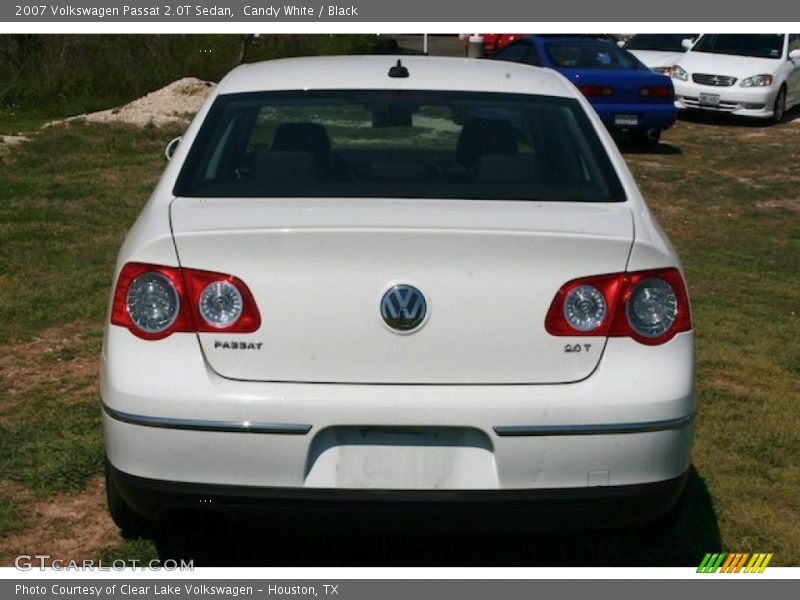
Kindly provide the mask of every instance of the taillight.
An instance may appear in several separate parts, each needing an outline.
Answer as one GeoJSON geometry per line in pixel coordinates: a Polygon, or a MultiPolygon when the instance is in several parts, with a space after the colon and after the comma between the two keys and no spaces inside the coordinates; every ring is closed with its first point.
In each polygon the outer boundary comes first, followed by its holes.
{"type": "Polygon", "coordinates": [[[586,96],[612,96],[614,93],[614,88],[609,86],[586,84],[579,86],[579,90],[586,96]]]}
{"type": "Polygon", "coordinates": [[[182,271],[195,316],[197,332],[249,333],[257,330],[261,324],[260,315],[255,300],[246,284],[234,276],[205,271],[183,268],[182,271]]]}
{"type": "Polygon", "coordinates": [[[639,95],[643,97],[670,98],[674,95],[674,89],[670,86],[649,86],[640,88],[639,95]]]}
{"type": "Polygon", "coordinates": [[[563,336],[582,335],[603,336],[607,335],[622,281],[618,274],[600,276],[577,279],[567,283],[558,291],[550,307],[545,323],[547,331],[552,335],[563,336]],[[600,302],[591,299],[595,294],[587,294],[584,290],[592,289],[601,296],[603,307],[600,311],[600,302]],[[576,325],[576,319],[582,320],[583,326],[576,325]],[[587,326],[593,317],[595,326],[587,326]]]}
{"type": "Polygon", "coordinates": [[[646,345],[662,344],[673,338],[677,333],[690,330],[692,326],[688,298],[683,278],[676,268],[613,274],[582,278],[567,282],[557,293],[546,316],[545,329],[553,336],[591,336],[630,337],[646,345]]]}
{"type": "Polygon", "coordinates": [[[248,287],[239,279],[230,275],[192,269],[169,267],[140,263],[127,263],[122,269],[118,279],[113,302],[111,320],[113,324],[125,327],[138,337],[151,340],[162,339],[176,332],[250,333],[257,330],[262,322],[254,299],[248,287]]]}

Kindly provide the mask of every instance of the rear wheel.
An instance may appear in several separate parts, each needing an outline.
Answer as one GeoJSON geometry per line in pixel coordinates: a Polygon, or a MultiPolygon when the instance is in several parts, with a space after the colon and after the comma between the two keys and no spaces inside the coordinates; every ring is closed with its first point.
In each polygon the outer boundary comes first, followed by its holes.
{"type": "Polygon", "coordinates": [[[776,124],[783,122],[785,116],[786,108],[786,88],[782,86],[776,98],[775,103],[773,109],[773,116],[772,121],[776,124]]]}
{"type": "Polygon", "coordinates": [[[637,147],[647,149],[653,148],[658,145],[660,139],[661,131],[662,130],[654,129],[646,131],[639,130],[631,131],[631,138],[633,142],[637,147]]]}
{"type": "Polygon", "coordinates": [[[131,508],[120,494],[109,474],[108,462],[106,464],[106,492],[108,509],[113,521],[120,530],[123,537],[127,539],[132,539],[145,537],[152,533],[154,522],[138,514],[131,508]]]}

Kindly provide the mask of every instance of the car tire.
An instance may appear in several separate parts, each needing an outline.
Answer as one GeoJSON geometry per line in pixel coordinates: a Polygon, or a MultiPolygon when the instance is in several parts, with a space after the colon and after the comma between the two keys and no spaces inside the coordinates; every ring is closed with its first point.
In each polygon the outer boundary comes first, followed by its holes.
{"type": "Polygon", "coordinates": [[[633,142],[636,147],[642,149],[650,149],[654,148],[658,145],[660,140],[661,130],[652,130],[649,132],[636,130],[638,131],[632,131],[630,135],[633,142]]]}
{"type": "Polygon", "coordinates": [[[154,531],[154,522],[135,512],[127,503],[121,495],[109,474],[108,462],[106,464],[105,475],[107,504],[109,512],[113,521],[118,528],[125,539],[135,539],[143,537],[148,537],[154,531]]]}
{"type": "Polygon", "coordinates": [[[772,120],[774,124],[778,124],[782,123],[785,117],[786,109],[786,87],[782,86],[779,91],[773,107],[773,115],[772,120]]]}

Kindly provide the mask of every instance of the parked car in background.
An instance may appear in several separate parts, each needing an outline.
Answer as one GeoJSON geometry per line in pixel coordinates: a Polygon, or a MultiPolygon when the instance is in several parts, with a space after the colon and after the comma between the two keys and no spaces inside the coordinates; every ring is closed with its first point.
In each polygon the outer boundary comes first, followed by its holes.
{"type": "MultiPolygon", "coordinates": [[[[490,57],[498,51],[510,43],[524,36],[526,34],[515,33],[517,34],[497,34],[481,33],[483,34],[476,34],[481,37],[483,41],[483,52],[485,57],[490,57]]],[[[468,44],[471,36],[465,36],[465,44],[468,44]]]]}
{"type": "Polygon", "coordinates": [[[705,110],[763,119],[770,119],[777,124],[783,120],[786,110],[800,103],[800,34],[704,34],[677,62],[671,72],[676,92],[676,106],[680,109],[705,110]]]}
{"type": "Polygon", "coordinates": [[[684,40],[692,42],[697,38],[699,34],[637,34],[624,43],[623,48],[627,50],[652,70],[669,75],[672,67],[687,50],[684,40]]]}
{"type": "Polygon", "coordinates": [[[610,40],[585,36],[562,36],[528,35],[510,44],[494,55],[494,59],[551,68],[560,72],[586,96],[609,130],[628,132],[636,143],[645,146],[655,145],[659,141],[661,133],[673,125],[676,119],[673,85],[669,77],[652,71],[631,54],[610,40]]]}
{"type": "Polygon", "coordinates": [[[552,70],[458,58],[360,56],[293,58],[239,66],[222,80],[193,120],[118,256],[101,361],[109,511],[123,531],[134,532],[169,509],[270,509],[277,520],[287,510],[305,521],[320,508],[357,521],[374,510],[397,522],[397,510],[437,512],[443,520],[465,511],[481,524],[497,509],[517,528],[526,523],[593,527],[637,523],[663,515],[678,500],[688,475],[694,427],[694,341],[688,296],[678,257],[645,203],[618,149],[590,104],[565,78],[552,70]]]}

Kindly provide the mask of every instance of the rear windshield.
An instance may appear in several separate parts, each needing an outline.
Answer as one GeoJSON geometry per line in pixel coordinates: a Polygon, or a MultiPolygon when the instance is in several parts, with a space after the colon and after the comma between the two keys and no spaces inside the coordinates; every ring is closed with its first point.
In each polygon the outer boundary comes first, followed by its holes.
{"type": "Polygon", "coordinates": [[[550,41],[545,44],[545,52],[553,65],[560,68],[632,70],[637,69],[648,69],[636,57],[612,43],[600,40],[577,38],[573,40],[566,40],[550,41]]]}
{"type": "Polygon", "coordinates": [[[685,52],[686,50],[682,45],[683,40],[696,38],[698,34],[637,34],[626,43],[625,48],[629,50],[646,50],[672,52],[685,52]]]}
{"type": "Polygon", "coordinates": [[[702,36],[692,49],[693,52],[700,52],[777,59],[782,58],[784,34],[707,34],[702,36]]]}
{"type": "Polygon", "coordinates": [[[579,103],[574,99],[489,93],[374,91],[303,91],[222,95],[216,99],[189,153],[174,190],[181,197],[367,197],[495,199],[604,202],[625,200],[622,187],[593,127],[579,103]]]}

